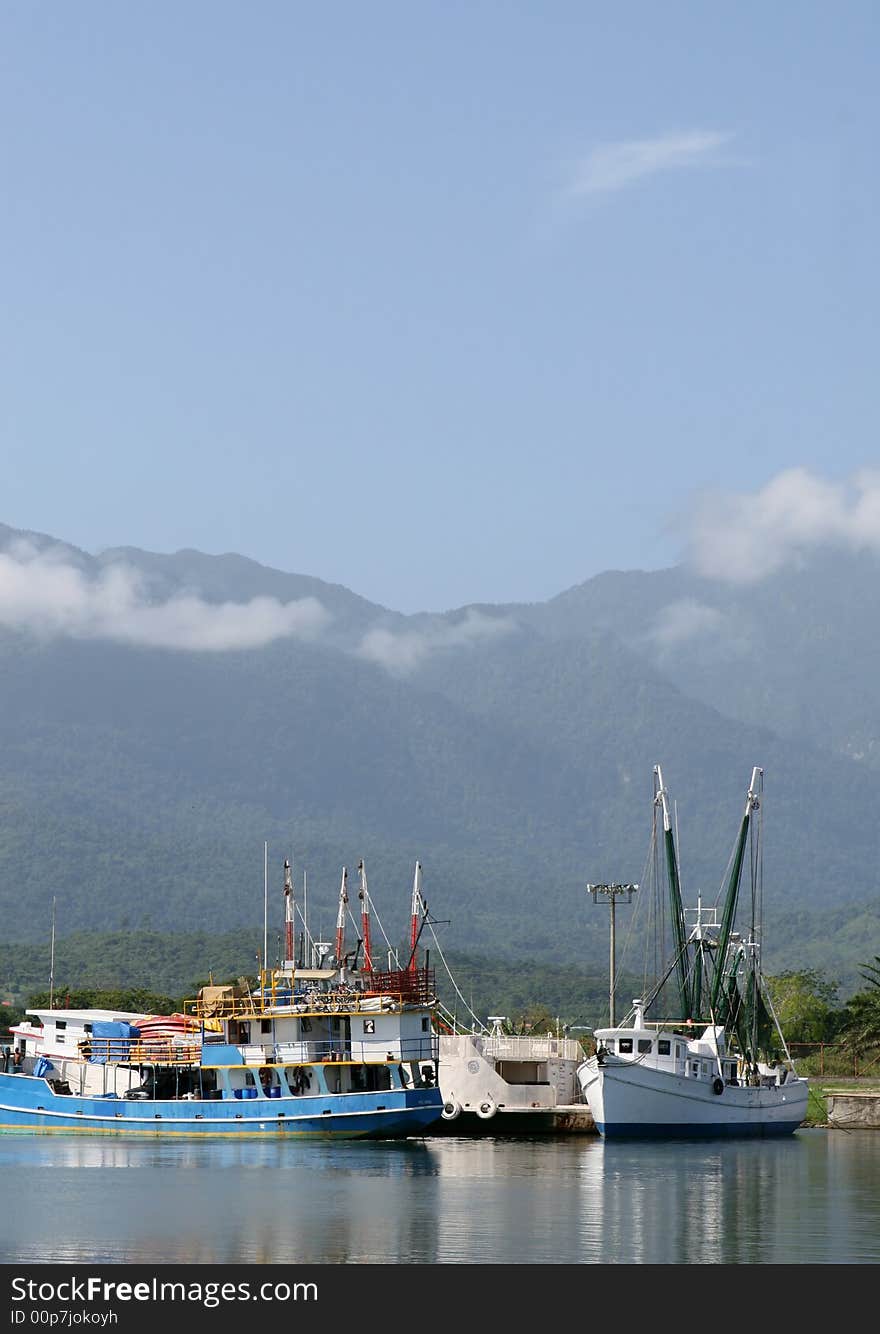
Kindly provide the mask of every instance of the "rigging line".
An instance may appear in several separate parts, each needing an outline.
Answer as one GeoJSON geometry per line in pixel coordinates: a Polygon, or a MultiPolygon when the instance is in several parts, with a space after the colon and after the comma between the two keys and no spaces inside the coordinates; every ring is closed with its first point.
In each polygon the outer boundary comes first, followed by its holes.
{"type": "Polygon", "coordinates": [[[294,901],[294,911],[299,917],[302,923],[307,944],[312,948],[315,942],[308,929],[302,910],[297,901],[294,901]]]}
{"type": "Polygon", "coordinates": [[[728,884],[730,873],[732,868],[736,853],[737,840],[735,840],[730,853],[716,896],[713,907],[717,909],[728,884]]]}
{"type": "Polygon", "coordinates": [[[786,1057],[793,1072],[797,1073],[787,1044],[776,1014],[770,993],[766,986],[763,989],[763,996],[772,1017],[786,1057]]]}
{"type": "Polygon", "coordinates": [[[372,896],[370,896],[370,908],[372,916],[374,917],[379,927],[386,944],[389,953],[394,955],[396,966],[400,967],[398,952],[396,948],[392,946],[390,941],[385,931],[372,896]]]}
{"type": "Polygon", "coordinates": [[[353,914],[350,906],[347,906],[348,919],[355,932],[357,938],[362,939],[361,934],[362,924],[357,920],[353,914]]]}
{"type": "MultiPolygon", "coordinates": [[[[620,967],[625,961],[627,953],[635,928],[639,913],[640,903],[637,890],[635,907],[629,917],[628,924],[620,954],[620,967]]],[[[651,857],[652,849],[650,848],[643,869],[643,880],[646,876],[651,857]]],[[[616,964],[615,971],[619,976],[620,968],[616,964]]]]}
{"type": "MultiPolygon", "coordinates": [[[[648,998],[644,1001],[644,1008],[646,1012],[648,1007],[654,1001],[677,966],[680,958],[686,954],[687,942],[682,950],[677,953],[670,962],[666,972],[656,985],[648,998]]],[[[682,1016],[683,1019],[688,1016],[682,1016]]]]}
{"type": "Polygon", "coordinates": [[[429,920],[428,925],[441,959],[455,991],[467,1011],[471,1016],[482,1032],[488,1032],[488,1030],[481,1020],[476,1016],[459,989],[457,984],[452,974],[434,930],[432,923],[429,920]]]}

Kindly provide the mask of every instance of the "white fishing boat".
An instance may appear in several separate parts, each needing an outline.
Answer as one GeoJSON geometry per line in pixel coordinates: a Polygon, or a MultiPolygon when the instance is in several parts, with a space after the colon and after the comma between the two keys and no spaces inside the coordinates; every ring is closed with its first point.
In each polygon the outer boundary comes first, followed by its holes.
{"type": "Polygon", "coordinates": [[[662,822],[673,946],[667,969],[648,994],[636,1000],[622,1024],[595,1030],[596,1054],[579,1067],[578,1078],[599,1132],[606,1137],[677,1137],[737,1135],[767,1136],[792,1133],[804,1122],[809,1086],[796,1072],[761,972],[761,819],[763,803],[763,770],[754,768],[720,909],[698,907],[690,922],[682,906],[678,860],[667,793],[659,766],[655,768],[653,848],[658,848],[658,815],[662,822]],[[734,930],[747,846],[752,879],[749,921],[745,933],[734,930]],[[672,992],[675,1017],[649,1018],[663,1014],[672,992]]]}

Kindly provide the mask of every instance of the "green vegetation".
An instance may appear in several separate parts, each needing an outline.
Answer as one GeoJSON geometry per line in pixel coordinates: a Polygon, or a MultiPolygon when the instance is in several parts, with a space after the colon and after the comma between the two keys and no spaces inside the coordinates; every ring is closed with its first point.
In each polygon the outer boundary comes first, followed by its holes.
{"type": "MultiPolygon", "coordinates": [[[[194,997],[199,986],[210,981],[221,982],[255,974],[254,933],[244,931],[216,936],[198,934],[178,935],[139,931],[75,935],[57,942],[54,993],[56,1007],[92,1006],[168,1013],[181,1007],[184,999],[194,997]]],[[[461,997],[434,952],[430,957],[443,1005],[462,1023],[470,1023],[470,1008],[484,1022],[490,1014],[504,1015],[514,1026],[530,1025],[555,1031],[556,1025],[590,1029],[607,1016],[607,980],[598,972],[568,965],[540,965],[530,961],[489,960],[454,952],[446,956],[461,997]]],[[[0,946],[0,995],[14,1003],[48,1004],[46,947],[4,944],[0,946]]],[[[635,994],[633,978],[621,976],[620,996],[635,994]]]]}
{"type": "Polygon", "coordinates": [[[874,962],[863,966],[862,977],[868,984],[867,988],[858,992],[847,1003],[841,1028],[841,1040],[846,1049],[861,1058],[866,1058],[880,1047],[880,956],[875,956],[874,962]]]}
{"type": "Polygon", "coordinates": [[[786,971],[767,979],[775,1012],[788,1043],[816,1043],[833,1041],[841,1025],[842,1012],[838,998],[839,984],[827,979],[822,969],[803,969],[798,971],[786,971]]]}

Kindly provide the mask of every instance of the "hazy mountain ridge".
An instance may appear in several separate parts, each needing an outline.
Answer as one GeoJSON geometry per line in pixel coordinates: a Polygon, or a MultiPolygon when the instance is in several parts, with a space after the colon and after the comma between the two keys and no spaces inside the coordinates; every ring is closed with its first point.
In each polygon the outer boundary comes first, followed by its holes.
{"type": "MultiPolygon", "coordinates": [[[[767,913],[770,923],[800,911],[803,928],[816,932],[823,905],[831,905],[847,959],[879,920],[877,805],[880,776],[819,746],[830,715],[784,738],[818,692],[810,657],[790,651],[757,690],[744,663],[692,645],[751,611],[750,642],[759,636],[761,616],[777,617],[783,637],[802,621],[802,639],[835,645],[821,659],[825,672],[845,652],[832,623],[822,639],[817,618],[832,614],[834,581],[776,575],[776,588],[739,594],[678,571],[602,575],[545,603],[465,608],[439,616],[404,617],[310,576],[285,575],[238,556],[183,551],[168,557],[122,548],[95,558],[47,538],[0,527],[0,549],[25,539],[95,577],[119,564],[139,571],[157,601],[188,593],[214,605],[257,598],[315,598],[331,615],[326,627],[309,640],[284,636],[258,648],[195,653],[12,629],[0,633],[3,708],[0,712],[0,910],[22,938],[44,935],[52,893],[59,895],[63,929],[148,924],[173,931],[253,925],[260,918],[263,839],[270,840],[275,884],[281,857],[293,852],[329,922],[340,866],[365,856],[380,913],[402,932],[412,862],[425,862],[427,900],[456,946],[547,959],[603,958],[608,923],[583,894],[587,879],[641,877],[650,833],[651,765],[660,760],[680,811],[685,887],[713,898],[722,875],[754,762],[767,769],[767,913]],[[677,621],[664,643],[662,613],[676,604],[697,608],[696,617],[677,621]],[[776,730],[766,725],[787,670],[789,706],[776,730]],[[856,939],[847,930],[847,903],[863,922],[856,939]],[[724,694],[724,682],[742,678],[743,691],[724,694]]],[[[873,612],[856,617],[854,599],[839,598],[846,634],[865,645],[873,612]]],[[[795,967],[800,943],[789,931],[770,949],[795,967]]],[[[823,944],[829,959],[844,957],[829,938],[823,944]]],[[[871,691],[860,676],[864,717],[871,691]]],[[[857,579],[868,583],[871,568],[861,561],[857,579]]]]}

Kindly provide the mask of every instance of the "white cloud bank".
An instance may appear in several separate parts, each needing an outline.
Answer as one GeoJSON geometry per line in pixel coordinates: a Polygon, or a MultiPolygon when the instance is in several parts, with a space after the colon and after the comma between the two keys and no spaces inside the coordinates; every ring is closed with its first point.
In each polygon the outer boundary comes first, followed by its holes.
{"type": "Polygon", "coordinates": [[[212,652],[258,648],[284,637],[310,638],[320,633],[330,618],[327,611],[314,597],[285,603],[271,597],[257,597],[246,603],[210,604],[194,594],[180,594],[157,604],[149,601],[137,571],[122,565],[109,567],[96,578],[90,578],[62,552],[51,548],[41,552],[23,542],[0,554],[0,625],[46,637],[67,636],[79,639],[99,639],[163,649],[212,652]]]}
{"type": "Polygon", "coordinates": [[[380,665],[393,674],[402,676],[410,674],[430,655],[440,651],[465,647],[515,630],[515,622],[507,618],[493,618],[469,609],[461,620],[455,623],[440,620],[417,630],[392,631],[376,628],[366,633],[357,650],[358,655],[380,665]]]}
{"type": "Polygon", "coordinates": [[[796,563],[814,549],[834,547],[839,549],[880,551],[880,471],[863,470],[842,483],[828,482],[800,467],[782,472],[753,494],[708,494],[698,500],[691,521],[686,559],[702,576],[736,584],[754,583],[784,567],[796,563]]]}
{"type": "Polygon", "coordinates": [[[622,141],[598,145],[577,165],[568,185],[568,194],[577,198],[612,193],[631,185],[641,179],[667,170],[721,165],[716,151],[732,139],[732,134],[718,131],[692,130],[687,132],[669,133],[650,139],[622,141]]]}

